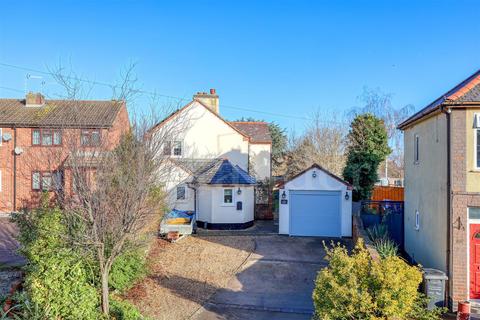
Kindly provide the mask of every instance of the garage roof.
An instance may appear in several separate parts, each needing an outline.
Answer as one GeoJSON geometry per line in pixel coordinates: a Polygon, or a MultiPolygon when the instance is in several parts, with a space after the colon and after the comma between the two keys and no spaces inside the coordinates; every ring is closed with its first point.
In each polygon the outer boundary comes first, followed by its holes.
{"type": "Polygon", "coordinates": [[[352,188],[352,185],[346,181],[319,165],[315,163],[314,164],[287,180],[278,185],[279,188],[283,188],[284,185],[290,181],[291,181],[302,175],[309,170],[314,168],[324,172],[325,173],[331,177],[335,179],[341,183],[346,185],[349,190],[353,189],[352,188]]]}

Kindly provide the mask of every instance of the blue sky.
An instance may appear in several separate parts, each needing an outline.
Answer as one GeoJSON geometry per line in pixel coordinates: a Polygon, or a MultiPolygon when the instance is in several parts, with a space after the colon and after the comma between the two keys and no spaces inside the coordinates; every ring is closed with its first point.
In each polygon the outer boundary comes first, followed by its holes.
{"type": "MultiPolygon", "coordinates": [[[[0,27],[0,62],[35,69],[44,70],[60,61],[71,62],[75,71],[84,78],[111,83],[115,82],[121,69],[132,62],[137,62],[136,73],[142,89],[189,99],[194,92],[216,88],[221,100],[221,114],[228,119],[250,116],[275,121],[290,129],[300,130],[306,121],[288,116],[307,118],[317,109],[327,117],[341,116],[342,112],[356,105],[364,87],[378,88],[394,95],[394,105],[414,104],[419,109],[480,68],[480,51],[479,30],[480,2],[466,1],[225,1],[2,1],[0,27]],[[237,110],[222,105],[286,115],[282,117],[237,110]]],[[[19,97],[23,95],[25,77],[28,71],[0,66],[0,86],[21,90],[17,91],[0,88],[0,97],[19,97]]],[[[93,99],[110,99],[110,90],[96,85],[89,96],[93,99]]],[[[58,89],[47,76],[43,90],[51,93],[58,89]]],[[[39,80],[29,80],[29,89],[39,88],[39,80]]],[[[138,108],[144,103],[139,99],[138,108]]]]}

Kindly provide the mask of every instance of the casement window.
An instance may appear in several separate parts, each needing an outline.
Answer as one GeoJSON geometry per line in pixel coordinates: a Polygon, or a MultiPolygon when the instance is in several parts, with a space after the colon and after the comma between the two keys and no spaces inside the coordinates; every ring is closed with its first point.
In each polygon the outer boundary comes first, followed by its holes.
{"type": "Polygon", "coordinates": [[[233,205],[233,189],[231,188],[227,188],[223,189],[223,205],[233,205]]]}
{"type": "Polygon", "coordinates": [[[414,136],[414,163],[417,164],[419,163],[419,136],[420,135],[416,134],[414,136]]]}
{"type": "Polygon", "coordinates": [[[473,125],[474,131],[474,143],[475,143],[474,147],[475,169],[480,170],[480,113],[478,113],[474,115],[474,127],[473,125]]]}
{"type": "Polygon", "coordinates": [[[415,230],[417,230],[417,232],[420,228],[420,214],[418,210],[416,210],[415,215],[415,230]]]}
{"type": "Polygon", "coordinates": [[[32,129],[32,145],[35,146],[58,146],[62,144],[62,131],[59,129],[32,129]]]}
{"type": "Polygon", "coordinates": [[[34,171],[32,174],[32,190],[39,191],[45,191],[60,190],[62,187],[62,175],[61,171],[50,172],[46,172],[34,171]]]}
{"type": "Polygon", "coordinates": [[[81,146],[87,146],[85,147],[92,146],[99,146],[101,142],[101,135],[100,130],[96,129],[82,129],[81,131],[81,135],[80,139],[81,143],[81,146]]]}
{"type": "Polygon", "coordinates": [[[177,186],[176,191],[176,199],[180,201],[182,201],[186,200],[186,187],[184,186],[177,186]]]}
{"type": "Polygon", "coordinates": [[[183,145],[182,141],[166,141],[163,146],[163,155],[168,156],[174,156],[179,157],[183,155],[183,145]]]}

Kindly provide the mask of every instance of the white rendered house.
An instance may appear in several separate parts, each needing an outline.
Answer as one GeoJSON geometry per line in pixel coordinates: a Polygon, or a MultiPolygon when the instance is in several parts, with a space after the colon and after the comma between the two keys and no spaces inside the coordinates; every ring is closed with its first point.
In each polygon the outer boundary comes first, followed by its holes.
{"type": "MultiPolygon", "coordinates": [[[[268,124],[264,122],[228,122],[219,115],[219,100],[215,90],[211,88],[210,93],[197,93],[190,102],[156,125],[151,131],[154,136],[161,137],[163,142],[162,154],[158,156],[169,157],[169,173],[166,185],[169,207],[181,210],[196,210],[200,227],[204,221],[206,226],[220,228],[231,228],[244,227],[253,221],[255,206],[255,194],[254,189],[255,181],[271,178],[271,152],[272,144],[268,124]],[[205,169],[214,168],[218,171],[222,166],[234,171],[229,179],[211,181],[205,179],[205,169]]],[[[216,173],[210,170],[209,174],[216,173]]]]}

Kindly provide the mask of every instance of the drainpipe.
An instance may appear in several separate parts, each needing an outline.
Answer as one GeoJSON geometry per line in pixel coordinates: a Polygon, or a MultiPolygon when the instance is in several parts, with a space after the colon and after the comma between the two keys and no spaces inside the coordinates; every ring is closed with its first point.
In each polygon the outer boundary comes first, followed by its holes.
{"type": "Polygon", "coordinates": [[[446,268],[448,279],[449,285],[447,286],[445,291],[447,303],[450,303],[450,282],[452,281],[450,272],[451,244],[451,225],[452,205],[451,170],[451,108],[447,107],[448,108],[442,107],[441,112],[446,114],[447,126],[447,224],[446,263],[446,268]]]}
{"type": "Polygon", "coordinates": [[[15,152],[15,148],[17,147],[17,130],[16,126],[13,127],[14,131],[14,142],[13,157],[14,155],[13,162],[13,210],[15,213],[16,209],[16,203],[17,183],[16,179],[17,171],[17,156],[15,152]]]}

